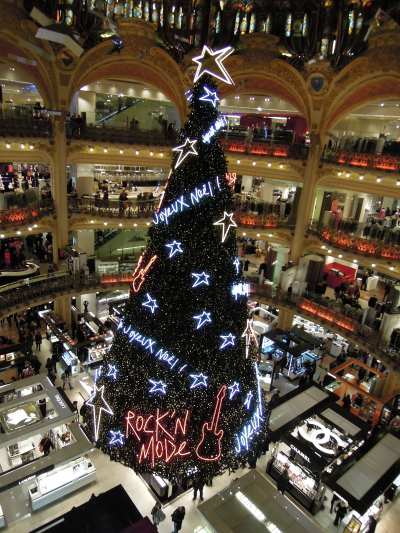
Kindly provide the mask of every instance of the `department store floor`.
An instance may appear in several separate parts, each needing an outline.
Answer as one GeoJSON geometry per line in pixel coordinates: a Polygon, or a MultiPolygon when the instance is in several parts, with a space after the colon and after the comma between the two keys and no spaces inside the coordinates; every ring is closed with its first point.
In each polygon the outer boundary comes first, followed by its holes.
{"type": "MultiPolygon", "coordinates": [[[[123,486],[143,516],[149,515],[155,501],[149,490],[140,477],[128,468],[114,462],[110,463],[109,457],[96,449],[91,456],[97,471],[97,482],[66,497],[60,501],[10,524],[6,530],[15,533],[26,533],[69,511],[72,507],[77,506],[88,500],[93,493],[97,495],[119,484],[123,486]]],[[[312,518],[292,497],[287,495],[283,496],[275,490],[275,482],[265,474],[267,462],[271,454],[270,450],[266,455],[262,456],[257,463],[257,470],[264,475],[270,484],[274,495],[275,503],[285,513],[291,508],[293,513],[303,512],[305,518],[313,520],[321,532],[334,533],[342,533],[343,526],[337,527],[333,525],[334,515],[329,515],[329,506],[332,494],[327,493],[326,509],[312,518]]],[[[179,497],[169,505],[163,508],[167,518],[159,526],[159,533],[170,533],[172,529],[171,514],[178,505],[185,505],[186,515],[183,524],[182,533],[194,533],[196,529],[204,524],[204,519],[198,509],[199,501],[192,501],[193,494],[191,490],[179,497]]],[[[381,518],[377,526],[376,533],[393,533],[398,530],[398,525],[400,521],[400,495],[392,503],[385,505],[381,518]]],[[[72,378],[72,389],[67,388],[65,391],[71,401],[77,400],[79,410],[84,400],[88,398],[92,381],[90,375],[81,373],[72,378]]],[[[233,479],[248,473],[248,468],[230,475],[226,473],[213,481],[213,487],[204,487],[204,495],[205,501],[228,486],[233,479]]],[[[35,352],[42,364],[41,373],[46,373],[45,364],[50,352],[50,343],[44,338],[40,352],[35,352]]],[[[56,385],[61,386],[61,368],[58,368],[56,385]]],[[[15,334],[15,330],[8,330],[8,334],[15,334]]]]}

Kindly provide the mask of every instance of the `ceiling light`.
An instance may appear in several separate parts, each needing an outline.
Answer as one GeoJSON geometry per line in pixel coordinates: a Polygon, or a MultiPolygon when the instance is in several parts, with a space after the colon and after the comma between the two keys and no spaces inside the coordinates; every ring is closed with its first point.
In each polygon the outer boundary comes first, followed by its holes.
{"type": "Polygon", "coordinates": [[[336,174],[339,176],[343,175],[342,174],[342,172],[340,171],[336,174]]]}
{"type": "Polygon", "coordinates": [[[33,147],[35,146],[31,145],[29,146],[30,150],[33,150],[35,148],[33,147]]]}
{"type": "Polygon", "coordinates": [[[17,235],[21,235],[21,231],[17,231],[16,233],[17,235]]]}
{"type": "Polygon", "coordinates": [[[322,244],[321,249],[325,249],[326,247],[327,246],[323,245],[322,244]]]}
{"type": "Polygon", "coordinates": [[[358,263],[358,260],[354,259],[353,258],[353,263],[358,263]]]}
{"type": "Polygon", "coordinates": [[[338,258],[342,259],[340,258],[343,258],[343,256],[344,255],[340,254],[339,253],[338,258]]]}
{"type": "Polygon", "coordinates": [[[134,223],[133,226],[136,227],[137,227],[137,223],[134,223]]]}
{"type": "Polygon", "coordinates": [[[103,152],[106,153],[108,152],[108,149],[106,148],[104,148],[103,152]]]}
{"type": "Polygon", "coordinates": [[[237,164],[240,164],[242,162],[239,160],[237,160],[237,164]]]}
{"type": "Polygon", "coordinates": [[[270,168],[272,165],[273,164],[269,163],[266,165],[270,168]]]}
{"type": "Polygon", "coordinates": [[[379,183],[383,180],[380,178],[378,178],[376,179],[377,183],[379,183]]]}
{"type": "Polygon", "coordinates": [[[32,231],[33,228],[32,227],[28,227],[28,231],[32,231]]]}
{"type": "Polygon", "coordinates": [[[392,267],[391,265],[390,270],[393,271],[394,269],[393,265],[392,267]]]}
{"type": "Polygon", "coordinates": [[[160,153],[160,157],[164,157],[164,153],[160,153]]]}
{"type": "Polygon", "coordinates": [[[364,178],[363,174],[362,176],[361,174],[359,177],[359,180],[363,180],[364,178]]]}
{"type": "Polygon", "coordinates": [[[11,147],[11,146],[8,142],[6,145],[7,150],[8,149],[12,148],[11,147]]]}
{"type": "Polygon", "coordinates": [[[23,150],[25,147],[26,146],[22,143],[21,145],[20,143],[20,148],[23,150]]]}
{"type": "Polygon", "coordinates": [[[150,154],[150,156],[154,156],[154,152],[151,151],[150,154]]]}
{"type": "Polygon", "coordinates": [[[134,152],[136,153],[134,154],[138,156],[140,152],[137,150],[134,152]]]}
{"type": "Polygon", "coordinates": [[[260,112],[262,111],[262,108],[261,107],[257,107],[257,111],[260,112]]]}
{"type": "Polygon", "coordinates": [[[252,166],[256,166],[256,162],[254,160],[252,163],[252,166]]]}
{"type": "Polygon", "coordinates": [[[104,226],[107,226],[108,224],[108,222],[103,222],[104,226]]]}
{"type": "Polygon", "coordinates": [[[280,164],[279,167],[281,169],[283,169],[283,164],[280,164]]]}
{"type": "Polygon", "coordinates": [[[260,237],[260,234],[258,233],[255,235],[258,237],[260,237]]]}
{"type": "Polygon", "coordinates": [[[124,152],[121,148],[119,151],[120,154],[123,154],[124,152]]]}
{"type": "Polygon", "coordinates": [[[93,152],[94,150],[93,146],[92,148],[91,146],[89,149],[90,152],[93,152]]]}
{"type": "Polygon", "coordinates": [[[271,238],[273,237],[273,234],[269,233],[271,234],[268,234],[268,237],[271,238]]]}
{"type": "Polygon", "coordinates": [[[348,178],[352,175],[350,173],[346,173],[346,177],[348,178]]]}
{"type": "Polygon", "coordinates": [[[122,227],[122,223],[119,223],[119,227],[122,227]]]}
{"type": "Polygon", "coordinates": [[[397,179],[396,185],[399,186],[400,186],[400,181],[398,180],[397,179]]]}
{"type": "Polygon", "coordinates": [[[372,266],[370,267],[375,268],[376,266],[376,264],[374,263],[370,265],[372,266]]]}
{"type": "MultiPolygon", "coordinates": [[[[239,490],[235,495],[235,496],[247,511],[251,514],[260,522],[264,522],[266,521],[266,517],[264,513],[243,493],[239,490]]],[[[268,527],[268,531],[272,531],[270,530],[268,527]]]]}
{"type": "Polygon", "coordinates": [[[384,107],[384,105],[386,104],[382,103],[381,102],[380,107],[384,107]]]}
{"type": "Polygon", "coordinates": [[[90,222],[92,225],[95,221],[94,220],[90,220],[90,222]]]}
{"type": "Polygon", "coordinates": [[[333,250],[329,249],[326,251],[330,254],[333,252],[331,251],[333,250]]]}
{"type": "Polygon", "coordinates": [[[242,236],[246,236],[246,232],[244,232],[243,231],[242,236]]]}

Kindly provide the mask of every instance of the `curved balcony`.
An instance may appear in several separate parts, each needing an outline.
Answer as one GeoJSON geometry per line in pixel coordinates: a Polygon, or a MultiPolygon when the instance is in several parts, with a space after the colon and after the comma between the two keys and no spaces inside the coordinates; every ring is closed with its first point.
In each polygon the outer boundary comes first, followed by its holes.
{"type": "Polygon", "coordinates": [[[165,135],[161,132],[157,130],[144,130],[133,128],[114,127],[106,125],[99,126],[87,125],[83,125],[79,127],[71,127],[71,123],[66,123],[66,130],[67,138],[72,139],[88,140],[95,142],[117,143],[162,146],[170,146],[174,144],[176,140],[176,135],[165,135]]]}
{"type": "Polygon", "coordinates": [[[103,275],[94,274],[87,277],[73,276],[68,272],[63,271],[52,274],[33,277],[23,280],[20,282],[9,284],[0,287],[0,317],[4,317],[29,307],[43,304],[57,297],[69,294],[74,295],[84,292],[106,290],[111,287],[125,286],[131,282],[131,275],[125,273],[119,274],[119,273],[103,275]]]}
{"type": "Polygon", "coordinates": [[[20,227],[31,224],[34,224],[46,217],[48,217],[54,214],[54,206],[52,200],[46,200],[30,206],[18,207],[14,207],[7,209],[0,210],[0,228],[5,230],[16,227],[20,227]]]}
{"type": "Polygon", "coordinates": [[[398,172],[400,171],[400,158],[393,155],[385,154],[371,154],[347,151],[340,151],[334,152],[326,151],[323,157],[325,162],[348,166],[356,167],[362,169],[368,169],[389,171],[398,172]]]}
{"type": "MultiPolygon", "coordinates": [[[[159,198],[147,199],[133,199],[123,204],[115,200],[109,200],[105,201],[89,196],[77,197],[69,196],[69,212],[73,215],[89,215],[103,218],[119,220],[122,219],[140,219],[145,220],[151,218],[157,208],[159,202],[159,198]]],[[[295,220],[295,213],[291,213],[291,217],[282,217],[280,213],[280,206],[275,204],[260,201],[256,199],[244,199],[238,194],[234,199],[234,209],[236,222],[241,226],[245,226],[250,228],[273,229],[280,227],[291,227],[289,220],[295,220]]]]}
{"type": "Polygon", "coordinates": [[[238,137],[234,132],[225,132],[224,136],[221,136],[220,141],[225,151],[232,153],[269,157],[296,159],[304,160],[307,159],[308,153],[308,146],[303,144],[284,144],[272,142],[269,140],[255,139],[249,143],[245,138],[238,137]]]}
{"type": "Polygon", "coordinates": [[[23,117],[17,114],[13,114],[8,116],[6,115],[0,116],[0,137],[37,138],[50,138],[52,135],[52,124],[50,118],[40,117],[35,117],[30,114],[25,114],[23,117]]]}
{"type": "Polygon", "coordinates": [[[361,224],[352,220],[344,220],[332,223],[327,226],[322,226],[316,223],[312,223],[310,227],[311,231],[317,234],[321,240],[328,243],[337,248],[367,257],[371,257],[380,258],[391,261],[400,261],[400,226],[386,227],[387,223],[385,219],[377,219],[373,218],[369,223],[361,224]]]}

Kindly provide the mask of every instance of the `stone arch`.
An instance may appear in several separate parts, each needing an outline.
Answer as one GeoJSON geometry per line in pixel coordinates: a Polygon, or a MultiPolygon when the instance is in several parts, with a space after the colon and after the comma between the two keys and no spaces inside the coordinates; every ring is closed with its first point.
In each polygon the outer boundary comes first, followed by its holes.
{"type": "Polygon", "coordinates": [[[104,79],[111,78],[126,81],[132,80],[144,82],[163,92],[176,107],[182,121],[185,119],[187,110],[186,101],[184,94],[187,88],[187,84],[181,70],[175,61],[162,49],[152,45],[147,48],[145,40],[139,41],[135,47],[132,43],[125,46],[121,53],[110,54],[110,43],[102,43],[86,53],[79,62],[70,79],[67,95],[67,102],[70,103],[75,92],[85,85],[104,79]]]}

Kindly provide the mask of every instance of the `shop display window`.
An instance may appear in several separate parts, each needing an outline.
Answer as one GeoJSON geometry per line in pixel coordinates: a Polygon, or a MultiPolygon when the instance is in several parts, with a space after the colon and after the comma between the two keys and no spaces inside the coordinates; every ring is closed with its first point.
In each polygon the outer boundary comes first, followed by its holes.
{"type": "Polygon", "coordinates": [[[8,410],[2,413],[1,416],[2,423],[5,429],[10,432],[33,424],[41,420],[41,415],[37,405],[33,401],[8,410]]]}
{"type": "Polygon", "coordinates": [[[301,466],[292,462],[286,453],[279,451],[275,459],[274,464],[275,469],[281,474],[287,465],[288,469],[289,481],[294,487],[305,495],[311,500],[314,500],[317,494],[317,482],[308,470],[301,466]]]}

